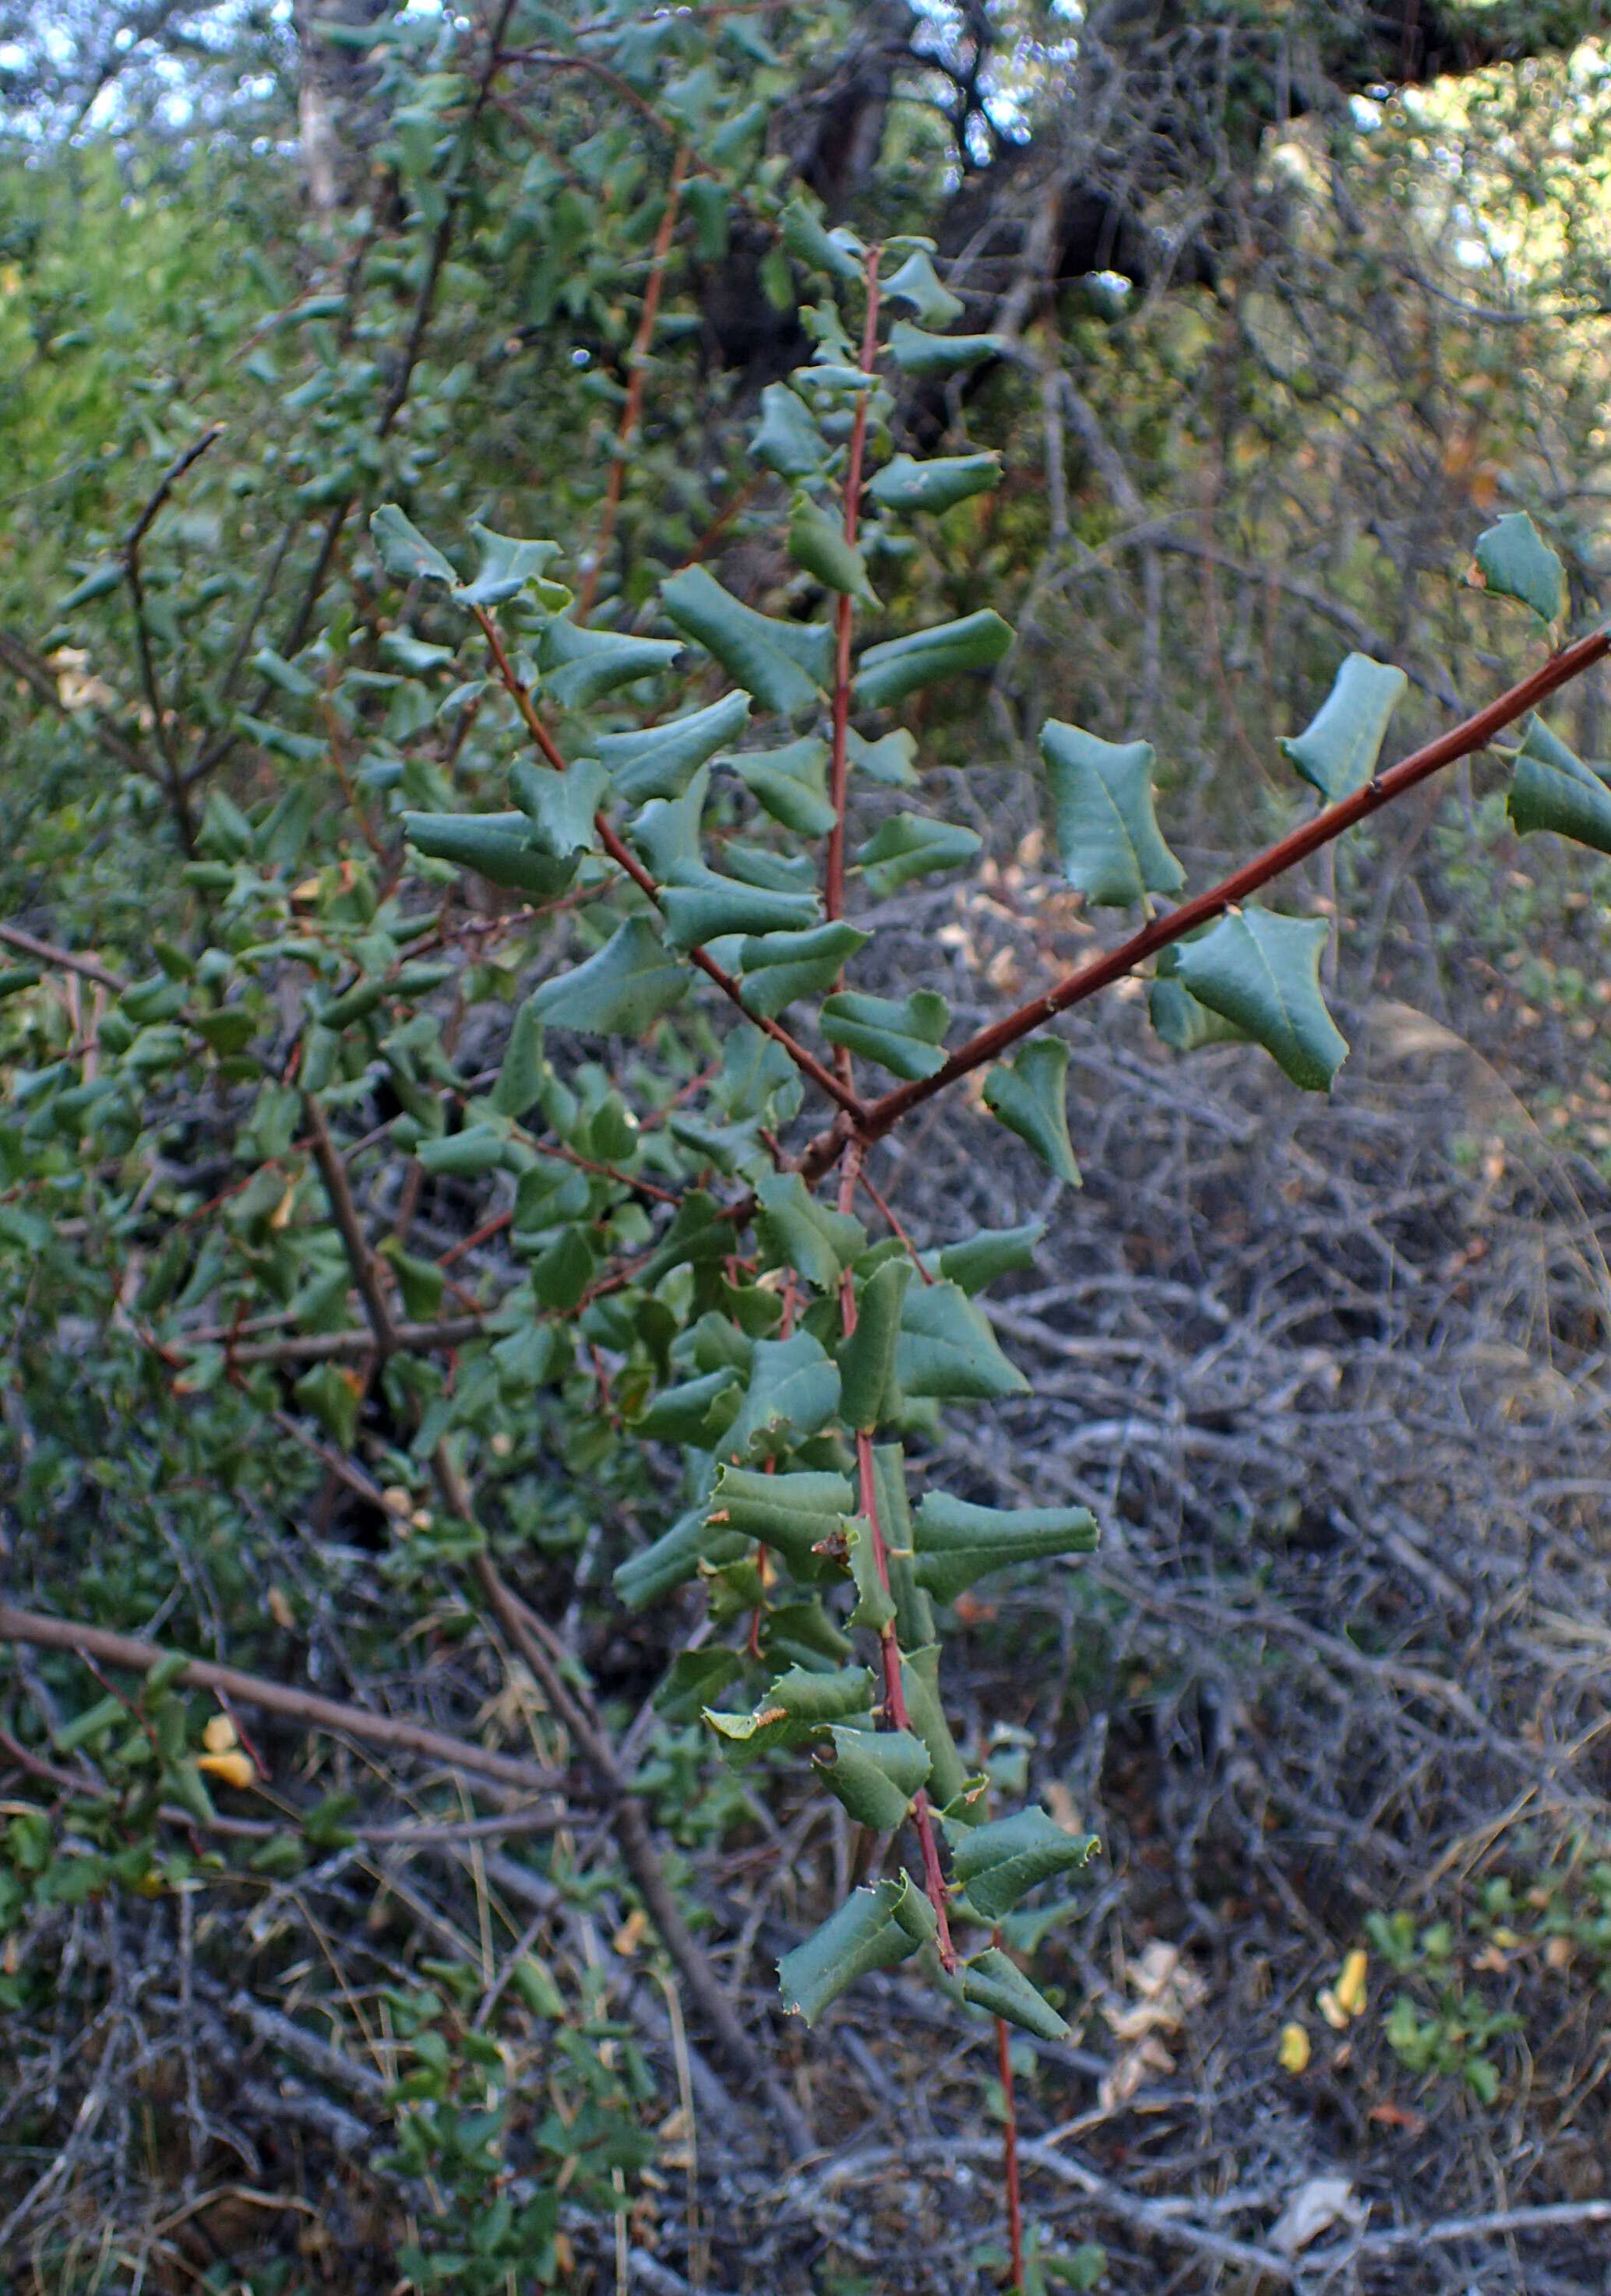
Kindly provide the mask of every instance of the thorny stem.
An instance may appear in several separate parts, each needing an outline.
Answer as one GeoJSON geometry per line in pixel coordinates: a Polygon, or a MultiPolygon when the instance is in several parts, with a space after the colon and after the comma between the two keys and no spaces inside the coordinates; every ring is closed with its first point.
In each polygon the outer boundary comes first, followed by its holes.
{"type": "Polygon", "coordinates": [[[630,455],[635,447],[642,407],[645,374],[688,157],[686,147],[679,144],[674,158],[666,194],[666,203],[656,234],[642,309],[629,358],[629,380],[597,535],[585,565],[574,619],[579,627],[588,619],[617,520],[630,455]]]}
{"type": "MultiPolygon", "coordinates": [[[[919,1844],[926,1894],[936,1916],[940,1959],[948,1973],[955,1973],[958,1961],[950,1934],[948,1897],[926,1791],[920,1786],[912,1799],[911,1813],[919,1844]]],[[[856,1438],[859,1512],[869,1526],[875,1567],[885,1595],[890,1591],[887,1550],[879,1515],[871,1433],[859,1430],[856,1438]]],[[[892,1620],[881,1629],[880,1641],[887,1710],[896,1729],[910,1730],[910,1718],[905,1701],[899,1636],[892,1620]]],[[[842,1175],[838,1209],[844,1214],[852,1211],[863,1155],[859,1142],[851,1144],[842,1175]]],[[[842,1331],[849,1339],[857,1324],[853,1275],[848,1267],[842,1275],[840,1296],[842,1331]]]]}
{"type": "MultiPolygon", "coordinates": [[[[825,910],[829,920],[838,919],[843,913],[845,822],[848,783],[848,736],[851,698],[853,601],[848,594],[839,596],[836,611],[836,661],[832,710],[832,751],[830,798],[835,817],[828,839],[825,869],[825,910]]],[[[854,546],[858,535],[862,471],[871,390],[858,397],[843,488],[843,531],[846,543],[854,546]]],[[[862,372],[871,373],[876,354],[880,295],[878,271],[881,250],[875,246],[867,250],[866,264],[867,310],[860,356],[862,372]]]]}
{"type": "Polygon", "coordinates": [[[866,1142],[876,1141],[915,1108],[973,1070],[993,1060],[1035,1029],[1130,973],[1158,951],[1217,918],[1301,861],[1448,765],[1481,750],[1500,732],[1611,652],[1611,627],[1578,640],[1482,709],[1256,856],[1216,885],[1149,924],[1115,948],[1090,960],[1045,993],[967,1040],[930,1077],[897,1087],[867,1107],[859,1130],[866,1142]]]}

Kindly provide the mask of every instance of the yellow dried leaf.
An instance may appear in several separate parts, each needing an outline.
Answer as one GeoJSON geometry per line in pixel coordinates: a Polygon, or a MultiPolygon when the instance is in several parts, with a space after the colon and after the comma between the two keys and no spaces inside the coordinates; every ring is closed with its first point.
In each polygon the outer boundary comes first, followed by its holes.
{"type": "Polygon", "coordinates": [[[1316,1997],[1317,2006],[1327,2024],[1336,2031],[1344,2031],[1349,2021],[1348,2013],[1342,2007],[1334,1990],[1327,1988],[1316,1997]]]}
{"type": "Polygon", "coordinates": [[[648,1930],[648,1920],[642,1908],[633,1908],[621,1926],[612,1939],[613,1949],[621,1957],[630,1958],[638,1950],[648,1930]]]}
{"type": "Polygon", "coordinates": [[[1278,2061],[1282,2070],[1294,2076],[1303,2073],[1310,2062],[1311,2051],[1310,2038],[1304,2027],[1297,2021],[1290,2021],[1282,2029],[1278,2051],[1278,2061]]]}
{"type": "Polygon", "coordinates": [[[205,1753],[198,1757],[196,1767],[202,1772],[218,1778],[225,1784],[239,1789],[250,1787],[255,1780],[255,1768],[249,1756],[242,1751],[236,1749],[232,1751],[205,1753]]]}
{"type": "Polygon", "coordinates": [[[220,1713],[210,1718],[203,1730],[203,1742],[209,1753],[217,1754],[227,1752],[238,1743],[237,1734],[232,1720],[226,1714],[220,1713]]]}
{"type": "Polygon", "coordinates": [[[1345,1958],[1335,1988],[1337,2002],[1348,2017],[1357,2017],[1362,2013],[1366,2005],[1366,1984],[1368,1956],[1362,1948],[1354,1948],[1345,1958]]]}
{"type": "Polygon", "coordinates": [[[281,1587],[270,1585],[267,1598],[268,1609],[275,1625],[283,1631],[291,1631],[296,1623],[295,1613],[288,1598],[281,1587]]]}

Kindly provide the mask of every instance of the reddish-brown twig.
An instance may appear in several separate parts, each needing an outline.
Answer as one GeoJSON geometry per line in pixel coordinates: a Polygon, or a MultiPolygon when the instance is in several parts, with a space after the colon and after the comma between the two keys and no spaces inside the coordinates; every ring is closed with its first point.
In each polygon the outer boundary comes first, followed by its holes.
{"type": "Polygon", "coordinates": [[[1259,854],[1206,891],[1153,922],[1114,949],[1089,961],[1050,989],[969,1039],[930,1077],[895,1088],[867,1107],[859,1130],[868,1143],[884,1136],[909,1111],[974,1070],[992,1061],[1037,1028],[1130,973],[1160,950],[1220,915],[1449,764],[1480,750],[1498,734],[1605,657],[1611,647],[1610,627],[1577,640],[1489,705],[1259,854]]]}
{"type": "MultiPolygon", "coordinates": [[[[832,707],[832,755],[829,793],[835,817],[827,840],[824,887],[826,913],[831,920],[842,915],[844,894],[844,849],[848,778],[848,738],[851,700],[853,599],[846,593],[837,603],[835,675],[832,707]]],[[[846,544],[854,546],[858,537],[862,471],[871,387],[858,397],[843,484],[843,532],[846,544]]],[[[870,374],[876,354],[880,301],[879,272],[880,249],[873,247],[866,258],[867,309],[860,357],[862,372],[870,374]]]]}
{"type": "Polygon", "coordinates": [[[588,619],[616,522],[642,411],[645,381],[688,156],[686,146],[678,145],[667,188],[666,201],[656,234],[640,317],[629,357],[629,382],[597,534],[585,562],[574,616],[579,626],[588,619]]]}

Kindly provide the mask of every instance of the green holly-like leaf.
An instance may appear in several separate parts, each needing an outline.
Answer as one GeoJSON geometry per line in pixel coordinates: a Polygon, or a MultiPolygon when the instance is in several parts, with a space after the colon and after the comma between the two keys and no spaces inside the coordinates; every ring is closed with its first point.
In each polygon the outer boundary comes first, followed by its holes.
{"type": "Polygon", "coordinates": [[[1070,1047],[1059,1038],[1036,1037],[1023,1046],[1009,1063],[988,1070],[982,1086],[984,1102],[999,1120],[1033,1149],[1056,1177],[1070,1185],[1080,1185],[1080,1174],[1073,1154],[1067,1122],[1065,1088],[1070,1047]]]}
{"type": "Polygon", "coordinates": [[[930,1492],[918,1505],[915,1521],[916,1570],[918,1583],[938,1600],[949,1601],[987,1572],[1024,1561],[1094,1550],[1097,1541],[1097,1525],[1088,1509],[1079,1508],[998,1510],[974,1505],[942,1493],[930,1492]]]}
{"type": "Polygon", "coordinates": [[[872,1060],[905,1079],[916,1079],[934,1074],[944,1063],[941,1044],[949,1015],[945,1000],[937,992],[918,990],[898,1001],[859,992],[842,992],[826,999],[819,1016],[822,1031],[830,1042],[872,1060]]]}
{"type": "Polygon", "coordinates": [[[810,1939],[782,1958],[777,1967],[784,2005],[813,2026],[830,2004],[865,1974],[904,1961],[936,1937],[938,1925],[933,1907],[908,1875],[856,1890],[810,1939]]]}
{"type": "Polygon", "coordinates": [[[942,328],[961,316],[965,307],[962,301],[942,284],[936,274],[928,250],[916,248],[882,285],[885,300],[904,303],[927,328],[942,328]]]}
{"type": "Polygon", "coordinates": [[[384,570],[405,586],[419,579],[456,587],[460,579],[456,570],[444,554],[425,538],[396,504],[387,504],[377,508],[369,520],[370,529],[384,570]]]}
{"type": "Polygon", "coordinates": [[[817,1567],[813,1548],[839,1534],[842,1519],[854,1502],[851,1487],[844,1478],[832,1472],[807,1471],[771,1473],[739,1468],[728,1464],[719,1468],[707,1519],[712,1526],[730,1529],[763,1543],[783,1554],[797,1576],[812,1576],[817,1567]]]}
{"type": "Polygon", "coordinates": [[[952,1805],[967,1786],[966,1774],[953,1739],[939,1689],[939,1645],[930,1643],[905,1651],[900,1663],[904,1701],[912,1726],[924,1743],[931,1760],[929,1792],[941,1808],[952,1805]]]}
{"type": "Polygon", "coordinates": [[[670,956],[645,919],[635,917],[623,923],[605,946],[579,965],[541,985],[530,1001],[537,1018],[549,1025],[600,1035],[639,1036],[687,994],[688,971],[670,956]]]}
{"type": "Polygon", "coordinates": [[[892,1399],[895,1357],[906,1292],[912,1272],[910,1259],[891,1258],[880,1263],[858,1288],[856,1328],[840,1345],[838,1355],[842,1385],[841,1414],[847,1425],[859,1431],[871,1431],[888,1410],[892,1399]]]}
{"type": "Polygon", "coordinates": [[[1554,625],[1565,613],[1567,598],[1566,577],[1561,560],[1541,537],[1530,517],[1522,511],[1505,515],[1478,537],[1470,579],[1476,586],[1528,605],[1546,625],[1554,625]]]}
{"type": "Polygon", "coordinates": [[[1057,1874],[1081,1869],[1099,1848],[1096,1836],[1068,1834],[1039,1808],[1031,1808],[980,1826],[947,1824],[955,1874],[966,1890],[971,1906],[982,1919],[993,1922],[1012,1910],[1032,1888],[1057,1874]]]}
{"type": "Polygon", "coordinates": [[[897,1344],[895,1376],[902,1395],[914,1398],[990,1400],[1029,1392],[1029,1382],[1002,1353],[984,1314],[956,1283],[948,1280],[908,1291],[904,1303],[900,1337],[897,1344]]]}
{"type": "Polygon", "coordinates": [[[1374,775],[1390,719],[1409,685],[1404,671],[1354,652],[1344,658],[1327,699],[1303,734],[1281,740],[1280,748],[1300,774],[1331,804],[1340,800],[1364,786],[1374,775]]]}
{"type": "Polygon", "coordinates": [[[868,579],[861,550],[846,537],[842,524],[802,490],[794,496],[788,528],[788,546],[791,557],[826,586],[839,594],[849,595],[875,609],[880,604],[868,579]]]}
{"type": "Polygon", "coordinates": [[[765,1018],[776,1018],[794,999],[830,988],[850,958],[867,944],[870,935],[840,920],[807,931],[776,933],[744,940],[737,959],[747,1009],[765,1018]]]}
{"type": "Polygon", "coordinates": [[[857,849],[855,862],[865,870],[864,882],[869,893],[876,899],[884,898],[908,880],[934,871],[961,866],[971,861],[982,848],[981,836],[963,825],[903,812],[886,817],[872,838],[857,849]]]}
{"type": "Polygon", "coordinates": [[[750,1714],[724,1713],[706,1709],[703,1717],[720,1740],[724,1752],[731,1750],[745,1758],[772,1748],[801,1745],[825,1726],[871,1710],[874,1679],[870,1671],[864,1667],[850,1667],[832,1672],[793,1669],[773,1683],[750,1714]]]}
{"type": "Polygon", "coordinates": [[[728,935],[761,935],[808,928],[815,923],[820,913],[815,893],[788,892],[755,886],[704,868],[695,882],[674,882],[663,890],[661,902],[670,947],[687,950],[728,935]]]}
{"type": "Polygon", "coordinates": [[[944,378],[963,373],[989,358],[1004,356],[1009,348],[1007,339],[999,334],[944,335],[927,332],[903,319],[892,326],[888,343],[888,351],[903,372],[919,379],[944,378]]]}
{"type": "Polygon", "coordinates": [[[1072,2030],[1001,1949],[991,1947],[971,1959],[961,1970],[962,1996],[969,2004],[1050,2042],[1067,2041],[1072,2030]]]}
{"type": "Polygon", "coordinates": [[[884,1542],[889,1588],[895,1605],[898,1636],[903,1647],[915,1650],[933,1642],[933,1608],[925,1593],[917,1586],[914,1573],[913,1529],[905,1485],[905,1462],[900,1445],[892,1443],[872,1446],[874,1498],[884,1542]]]}
{"type": "Polygon", "coordinates": [[[316,1416],[343,1449],[350,1449],[355,1439],[362,1393],[351,1373],[332,1362],[316,1365],[297,1381],[294,1391],[299,1401],[316,1416]]]}
{"type": "Polygon", "coordinates": [[[817,1340],[806,1332],[797,1332],[786,1340],[756,1341],[744,1407],[721,1441],[723,1456],[740,1462],[785,1452],[818,1432],[837,1413],[840,1390],[838,1369],[817,1340]]]}
{"type": "Polygon", "coordinates": [[[793,1267],[804,1280],[824,1292],[835,1290],[844,1269],[866,1249],[866,1233],[859,1219],[821,1203],[809,1193],[798,1174],[772,1172],[757,1184],[757,1234],[769,1266],[793,1267]]]}
{"type": "Polygon", "coordinates": [[[677,643],[581,627],[567,618],[555,617],[545,624],[537,655],[545,693],[563,709],[586,709],[618,687],[667,668],[680,650],[677,643]]]}
{"type": "Polygon", "coordinates": [[[591,747],[609,773],[618,797],[634,807],[652,799],[671,800],[682,795],[695,770],[741,734],[750,715],[750,696],[734,691],[704,709],[649,728],[596,737],[591,747]]]}
{"type": "Polygon", "coordinates": [[[842,226],[830,231],[804,200],[797,196],[786,204],[780,217],[784,246],[789,253],[809,267],[846,281],[859,281],[861,275],[866,250],[852,233],[842,226]]]}
{"type": "Polygon", "coordinates": [[[832,675],[834,633],[827,624],[808,625],[769,619],[736,600],[702,567],[690,567],[662,583],[661,594],[666,612],[678,627],[700,643],[764,707],[787,716],[815,706],[832,675]]]}
{"type": "Polygon", "coordinates": [[[1325,919],[1305,920],[1250,907],[1227,914],[1202,939],[1179,945],[1177,974],[1192,996],[1262,1044],[1293,1082],[1306,1089],[1327,1090],[1349,1050],[1326,1008],[1319,986],[1319,965],[1330,929],[1325,919]]]}
{"type": "Polygon", "coordinates": [[[1053,797],[1058,847],[1067,880],[1094,903],[1130,906],[1150,892],[1176,893],[1184,882],[1184,871],[1161,837],[1154,809],[1153,769],[1155,754],[1148,742],[1113,744],[1060,721],[1047,721],[1039,740],[1053,797]]]}
{"type": "Polygon", "coordinates": [[[874,477],[867,490],[871,499],[883,510],[898,512],[941,512],[999,482],[1002,468],[999,455],[993,452],[955,457],[942,457],[919,462],[907,454],[898,455],[874,477]]]}
{"type": "Polygon", "coordinates": [[[827,463],[830,450],[817,424],[797,394],[783,382],[773,382],[761,392],[761,421],[752,435],[751,450],[754,457],[786,480],[818,475],[827,463]]]}
{"type": "Polygon", "coordinates": [[[420,579],[447,587],[456,604],[486,610],[512,598],[530,585],[538,602],[553,613],[569,604],[570,594],[561,586],[546,580],[546,568],[558,554],[559,545],[552,541],[519,539],[500,535],[476,522],[470,528],[481,550],[481,564],[470,583],[463,583],[448,558],[421,534],[396,504],[383,504],[371,515],[370,529],[383,566],[395,578],[407,585],[420,579]]]}
{"type": "Polygon", "coordinates": [[[916,787],[917,779],[911,762],[916,748],[915,738],[908,729],[895,729],[875,741],[869,741],[851,728],[847,730],[847,755],[856,769],[884,785],[898,787],[916,787]]]}
{"type": "Polygon", "coordinates": [[[563,773],[521,758],[511,767],[511,790],[530,824],[529,835],[532,845],[558,860],[568,861],[594,846],[596,840],[595,816],[609,792],[610,780],[604,766],[596,758],[581,758],[563,773]]]}
{"type": "MultiPolygon", "coordinates": [[[[1247,1033],[1197,1001],[1173,974],[1165,974],[1160,960],[1160,976],[1148,988],[1148,1013],[1151,1024],[1161,1039],[1176,1053],[1187,1054],[1210,1044],[1248,1041],[1247,1033]]],[[[1165,950],[1163,956],[1171,956],[1177,952],[1165,950]]]]}
{"type": "MultiPolygon", "coordinates": [[[[816,891],[791,890],[714,872],[703,862],[699,850],[699,827],[709,785],[709,767],[702,767],[694,774],[683,796],[675,800],[653,800],[644,808],[630,833],[662,888],[661,902],[670,945],[684,949],[724,935],[803,930],[816,923],[818,913],[816,891]]],[[[739,858],[735,848],[727,857],[739,858]]]]}
{"type": "Polygon", "coordinates": [[[1611,853],[1611,787],[1535,717],[1516,755],[1507,808],[1518,835],[1546,830],[1564,834],[1602,853],[1611,853]]]}
{"type": "Polygon", "coordinates": [[[653,1698],[653,1708],[662,1719],[676,1727],[696,1724],[704,1710],[721,1695],[744,1669],[740,1654],[728,1647],[707,1647],[678,1653],[653,1698]]]}
{"type": "Polygon", "coordinates": [[[749,1551],[749,1544],[741,1535],[708,1524],[703,1504],[685,1513],[647,1548],[620,1564],[613,1574],[613,1586],[625,1607],[637,1611],[660,1600],[697,1576],[702,1564],[716,1570],[741,1561],[749,1551]]]}
{"type": "Polygon", "coordinates": [[[803,837],[822,837],[833,828],[836,816],[826,787],[830,752],[825,741],[809,735],[778,749],[723,754],[715,762],[732,767],[772,816],[803,837]]]}
{"type": "Polygon", "coordinates": [[[530,585],[538,601],[552,611],[562,611],[570,602],[570,593],[561,586],[546,579],[546,568],[559,554],[559,544],[547,540],[526,540],[501,535],[475,521],[469,528],[481,552],[481,562],[471,582],[454,590],[456,601],[465,607],[490,609],[514,597],[530,585]]]}
{"type": "Polygon", "coordinates": [[[419,852],[475,872],[493,883],[543,899],[555,897],[568,887],[575,873],[575,859],[557,859],[533,844],[530,822],[522,812],[469,815],[405,812],[401,817],[405,838],[419,852]]]}
{"type": "Polygon", "coordinates": [[[892,1833],[904,1823],[913,1798],[929,1775],[930,1759],[920,1741],[906,1731],[870,1732],[834,1726],[827,1733],[828,1744],[819,1747],[812,1759],[824,1782],[855,1821],[879,1833],[892,1833]]]}
{"type": "Polygon", "coordinates": [[[542,1051],[543,1036],[540,1018],[527,999],[517,1007],[508,1042],[491,1098],[492,1106],[498,1114],[518,1120],[537,1103],[549,1072],[542,1051]]]}
{"type": "Polygon", "coordinates": [[[871,709],[892,705],[918,688],[942,677],[991,668],[1004,657],[1012,644],[1012,629],[993,610],[985,610],[868,648],[860,654],[852,689],[858,707],[871,709]]]}
{"type": "Polygon", "coordinates": [[[743,1399],[743,1383],[736,1368],[727,1366],[662,1390],[655,1396],[635,1423],[634,1432],[642,1437],[711,1450],[735,1418],[743,1399]]]}
{"type": "Polygon", "coordinates": [[[859,1597],[847,1623],[852,1628],[881,1635],[896,1616],[896,1605],[878,1562],[878,1541],[869,1517],[845,1517],[842,1526],[847,1562],[859,1597]]]}
{"type": "Polygon", "coordinates": [[[941,1249],[936,1258],[931,1257],[940,1274],[959,1284],[969,1294],[976,1292],[1004,1274],[1025,1270],[1032,1267],[1037,1248],[1045,1233],[1045,1222],[1035,1222],[1001,1230],[982,1230],[941,1249]]]}

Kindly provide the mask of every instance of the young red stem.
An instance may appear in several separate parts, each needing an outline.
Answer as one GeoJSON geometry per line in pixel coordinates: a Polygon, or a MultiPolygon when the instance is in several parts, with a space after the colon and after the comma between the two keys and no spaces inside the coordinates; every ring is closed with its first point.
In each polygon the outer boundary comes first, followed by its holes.
{"type": "Polygon", "coordinates": [[[686,148],[679,145],[674,157],[664,208],[656,235],[641,314],[630,352],[628,393],[619,429],[616,450],[609,473],[598,533],[584,568],[574,618],[578,625],[584,624],[589,616],[618,516],[627,469],[635,447],[643,403],[645,375],[676,221],[678,201],[688,159],[686,148]]]}
{"type": "MultiPolygon", "coordinates": [[[[998,2063],[1004,2105],[1003,2164],[1007,2210],[1010,2258],[1009,2288],[1019,2292],[1024,2288],[1022,2206],[1015,2103],[1008,2026],[1004,2019],[996,2019],[998,2063]]],[[[1000,1947],[1000,1931],[993,1932],[993,1943],[1000,1947]]]]}
{"type": "MultiPolygon", "coordinates": [[[[825,909],[829,920],[842,915],[844,891],[844,846],[848,773],[848,726],[851,695],[853,600],[847,594],[839,597],[836,616],[836,665],[832,711],[832,755],[830,796],[835,818],[828,838],[825,873],[825,909]]],[[[843,490],[843,530],[846,542],[853,546],[857,539],[866,435],[871,392],[864,391],[859,398],[852,427],[843,490]]],[[[876,355],[880,293],[878,273],[880,250],[868,250],[866,266],[867,309],[860,358],[861,371],[870,373],[876,355]]]]}
{"type": "MultiPolygon", "coordinates": [[[[955,1973],[958,1961],[950,1934],[948,1897],[926,1791],[919,1788],[912,1800],[911,1815],[918,1840],[926,1894],[936,1916],[938,1951],[947,1973],[955,1973]]],[[[871,1433],[859,1430],[856,1439],[859,1512],[869,1526],[875,1567],[885,1595],[890,1589],[887,1551],[879,1514],[871,1433]]],[[[896,1729],[910,1730],[910,1718],[904,1696],[900,1643],[892,1620],[881,1630],[880,1638],[886,1707],[896,1729]]],[[[852,1210],[862,1155],[858,1144],[852,1143],[842,1174],[839,1205],[842,1213],[852,1210]]],[[[841,1323],[846,1338],[853,1333],[857,1322],[853,1277],[848,1267],[841,1279],[841,1323]]]]}
{"type": "Polygon", "coordinates": [[[1048,991],[970,1038],[929,1078],[900,1086],[870,1104],[858,1130],[867,1143],[881,1137],[914,1108],[1001,1054],[1038,1027],[1130,973],[1161,949],[1216,917],[1449,764],[1481,750],[1496,734],[1611,652],[1611,627],[1578,640],[1484,709],[1253,857],[1212,888],[1153,922],[1114,949],[1087,962],[1048,991]]]}

